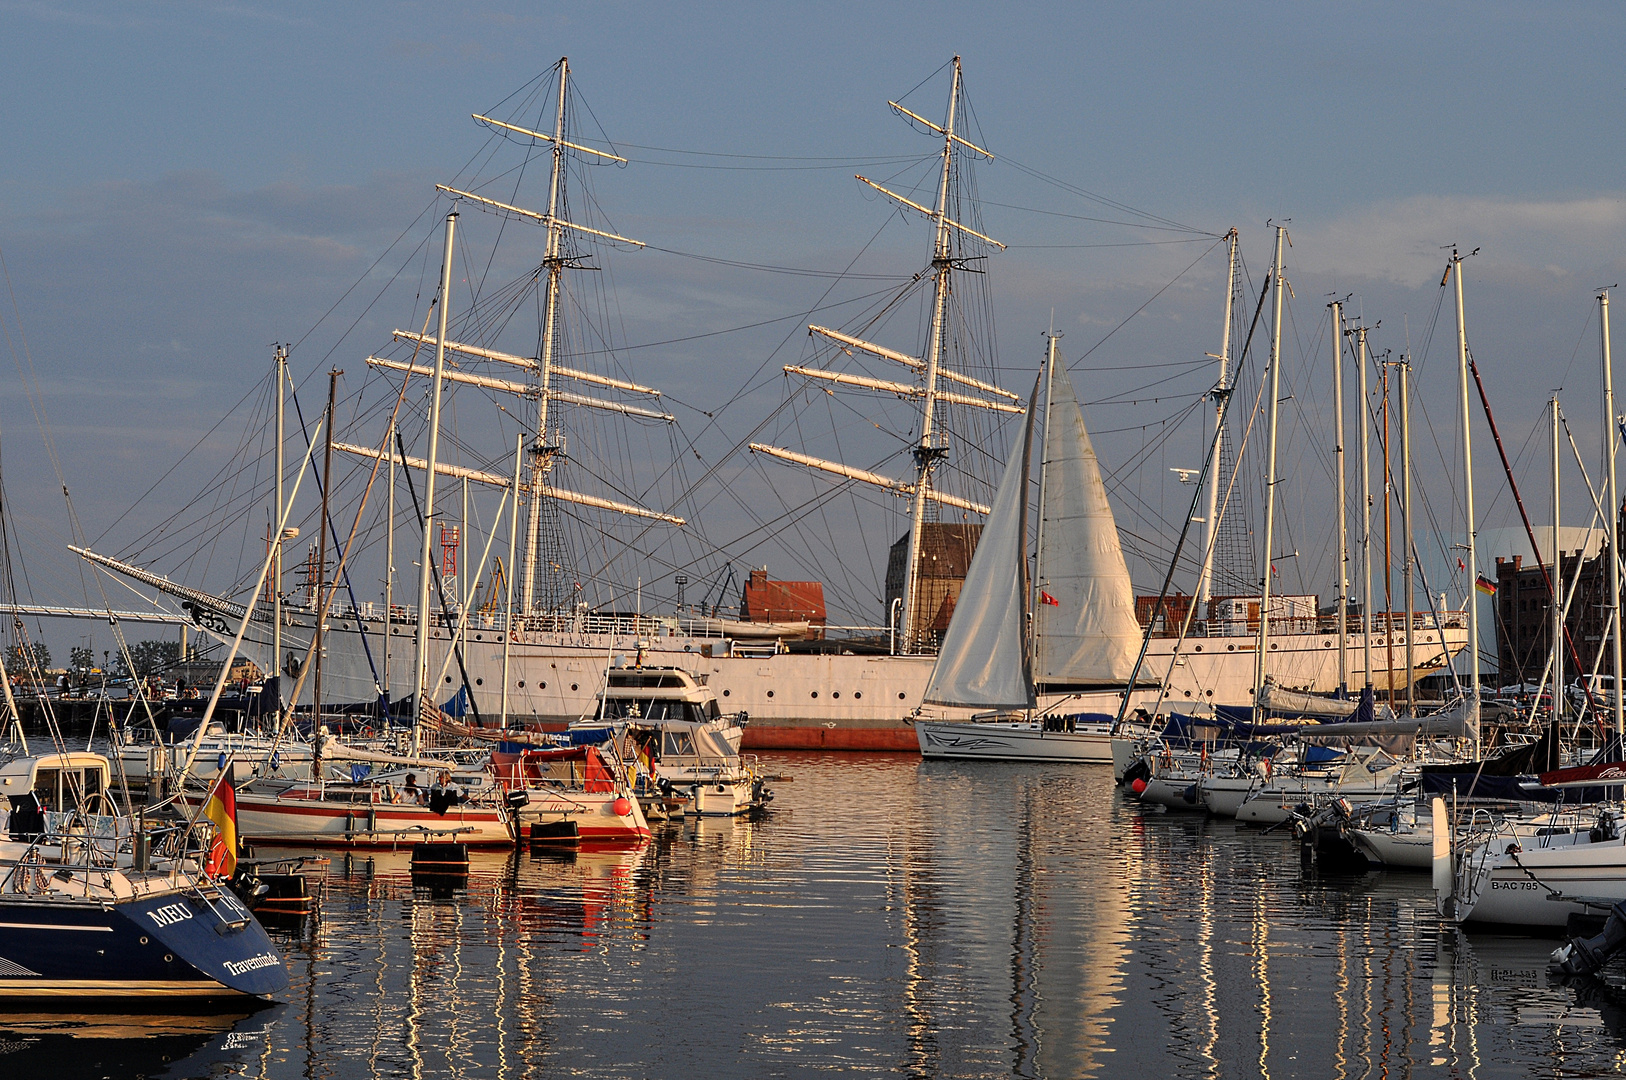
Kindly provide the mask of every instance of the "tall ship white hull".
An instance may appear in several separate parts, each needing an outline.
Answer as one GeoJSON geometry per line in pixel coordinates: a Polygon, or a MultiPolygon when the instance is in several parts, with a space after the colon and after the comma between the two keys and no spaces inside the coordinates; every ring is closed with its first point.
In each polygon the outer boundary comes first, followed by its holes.
{"type": "MultiPolygon", "coordinates": [[[[749,714],[745,749],[917,750],[918,742],[908,720],[917,713],[940,720],[970,719],[971,710],[921,705],[935,656],[783,651],[779,642],[700,636],[672,620],[583,616],[573,628],[522,631],[509,647],[509,723],[551,729],[594,714],[608,663],[617,656],[633,661],[642,641],[646,663],[676,665],[705,677],[724,708],[749,714]]],[[[1145,666],[1149,679],[1169,678],[1164,711],[1197,704],[1251,705],[1256,637],[1194,637],[1180,643],[1178,660],[1171,665],[1177,639],[1153,637],[1145,666]]],[[[382,618],[349,617],[329,619],[323,675],[327,703],[376,703],[384,680],[386,634],[382,618]]],[[[1337,689],[1339,670],[1335,632],[1272,634],[1268,671],[1281,687],[1329,694],[1337,689]]],[[[483,723],[495,726],[500,715],[504,641],[499,621],[469,627],[461,650],[474,708],[483,723]]],[[[1438,671],[1467,644],[1466,630],[1458,613],[1448,615],[1444,631],[1417,630],[1414,661],[1420,674],[1438,671]]],[[[394,621],[389,625],[388,670],[392,702],[410,697],[416,622],[394,621]]],[[[456,660],[447,661],[448,629],[437,629],[430,669],[439,675],[438,706],[454,701],[462,684],[456,660]]],[[[1380,690],[1405,684],[1403,634],[1397,629],[1392,638],[1400,669],[1384,669],[1392,635],[1374,635],[1374,683],[1380,690]]],[[[311,613],[288,612],[282,669],[290,684],[309,641],[311,613]]],[[[1066,712],[1115,712],[1120,698],[1114,692],[1041,700],[1066,712]]],[[[268,624],[255,622],[242,650],[266,671],[273,670],[268,624]]],[[[1354,633],[1347,638],[1347,668],[1352,686],[1362,682],[1364,639],[1354,633]]],[[[224,624],[193,601],[193,611],[206,631],[224,624]]],[[[1135,705],[1153,705],[1157,690],[1136,691],[1135,705]]]]}

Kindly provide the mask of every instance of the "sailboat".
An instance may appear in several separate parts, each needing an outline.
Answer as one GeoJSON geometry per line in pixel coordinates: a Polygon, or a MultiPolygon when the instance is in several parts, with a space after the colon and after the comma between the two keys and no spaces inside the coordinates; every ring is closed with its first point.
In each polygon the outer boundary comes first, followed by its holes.
{"type": "Polygon", "coordinates": [[[1079,693],[1127,692],[1132,680],[1140,631],[1134,615],[1133,590],[1097,460],[1073,386],[1057,354],[1055,334],[1051,334],[1046,364],[1047,408],[1042,452],[1035,571],[1030,584],[1027,571],[1027,494],[1038,384],[1030,401],[1021,453],[1011,457],[924,694],[926,704],[990,710],[966,723],[916,719],[914,726],[923,756],[933,758],[1111,763],[1111,717],[1104,714],[1060,715],[1057,706],[1037,712],[1040,695],[1064,702],[1079,693]]]}

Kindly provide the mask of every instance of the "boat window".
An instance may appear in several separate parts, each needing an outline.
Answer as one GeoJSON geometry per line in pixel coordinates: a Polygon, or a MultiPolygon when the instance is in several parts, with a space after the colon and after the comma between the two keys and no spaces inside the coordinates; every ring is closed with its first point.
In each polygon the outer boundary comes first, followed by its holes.
{"type": "Polygon", "coordinates": [[[689,732],[679,731],[665,731],[663,735],[663,756],[671,755],[675,756],[684,755],[693,756],[695,752],[693,740],[689,732]]]}
{"type": "Polygon", "coordinates": [[[720,715],[720,709],[716,699],[710,699],[705,704],[705,715],[707,719],[717,719],[720,715]]]}
{"type": "Polygon", "coordinates": [[[59,811],[61,807],[59,788],[60,778],[60,770],[52,769],[39,769],[36,773],[33,789],[44,809],[48,811],[59,811]]]}

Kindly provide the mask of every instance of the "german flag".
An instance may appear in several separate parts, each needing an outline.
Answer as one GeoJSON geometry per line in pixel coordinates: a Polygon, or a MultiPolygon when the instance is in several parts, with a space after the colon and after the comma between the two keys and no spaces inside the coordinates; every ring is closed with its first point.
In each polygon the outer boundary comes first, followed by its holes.
{"type": "Polygon", "coordinates": [[[1481,574],[1477,576],[1476,585],[1477,591],[1487,596],[1494,597],[1497,591],[1497,584],[1481,574]]]}
{"type": "Polygon", "coordinates": [[[216,826],[216,836],[212,845],[208,861],[209,872],[215,876],[230,878],[235,874],[238,849],[237,817],[234,788],[230,781],[229,769],[222,771],[205,805],[204,813],[216,826]]]}

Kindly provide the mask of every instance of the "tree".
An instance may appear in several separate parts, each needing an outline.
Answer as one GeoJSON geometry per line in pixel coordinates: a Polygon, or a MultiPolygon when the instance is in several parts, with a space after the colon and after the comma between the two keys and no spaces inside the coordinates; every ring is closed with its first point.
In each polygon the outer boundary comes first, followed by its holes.
{"type": "Polygon", "coordinates": [[[179,661],[179,644],[175,641],[160,641],[148,640],[133,644],[129,648],[130,658],[134,665],[136,675],[142,677],[162,673],[179,661]]]}
{"type": "Polygon", "coordinates": [[[77,671],[89,671],[95,667],[94,650],[81,646],[70,647],[70,667],[77,671]]]}
{"type": "MultiPolygon", "coordinates": [[[[5,656],[6,671],[11,674],[26,673],[29,669],[29,663],[25,660],[22,648],[19,644],[13,644],[7,648],[5,656]]],[[[43,642],[29,642],[29,646],[33,654],[34,662],[41,672],[50,667],[51,659],[49,650],[43,642]]]]}

